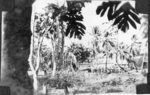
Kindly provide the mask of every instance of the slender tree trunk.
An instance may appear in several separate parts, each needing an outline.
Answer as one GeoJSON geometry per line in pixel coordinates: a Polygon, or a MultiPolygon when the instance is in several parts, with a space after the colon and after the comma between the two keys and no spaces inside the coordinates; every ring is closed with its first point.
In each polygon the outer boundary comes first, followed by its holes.
{"type": "Polygon", "coordinates": [[[75,73],[73,66],[73,59],[71,59],[70,66],[72,70],[73,73],[75,73]]]}
{"type": "Polygon", "coordinates": [[[34,91],[34,95],[40,95],[39,90],[39,85],[40,87],[39,83],[40,84],[38,80],[37,75],[33,74],[33,83],[34,91]]]}
{"type": "MultiPolygon", "coordinates": [[[[38,72],[40,64],[40,54],[41,46],[44,38],[44,34],[42,40],[41,40],[39,36],[38,43],[37,57],[36,66],[34,69],[33,62],[34,64],[33,60],[34,46],[35,41],[34,38],[35,38],[34,25],[35,21],[34,23],[35,19],[35,15],[34,6],[33,7],[31,18],[31,27],[30,27],[32,34],[31,38],[30,53],[28,60],[29,64],[30,67],[33,75],[33,94],[36,95],[41,95],[39,92],[40,82],[39,84],[38,76],[37,72],[38,72]]],[[[46,93],[41,93],[44,94],[46,93]]]]}
{"type": "Polygon", "coordinates": [[[107,62],[108,58],[107,60],[108,56],[108,48],[107,39],[106,42],[106,62],[105,69],[105,73],[107,73],[107,62]]]}
{"type": "Polygon", "coordinates": [[[106,56],[106,60],[105,71],[107,74],[107,53],[106,56]]]}
{"type": "Polygon", "coordinates": [[[38,45],[37,56],[36,61],[37,59],[36,63],[36,67],[35,70],[37,74],[40,64],[40,51],[41,45],[40,36],[38,40],[38,45]]]}
{"type": "MultiPolygon", "coordinates": [[[[40,84],[38,78],[37,79],[37,74],[38,69],[36,70],[35,68],[34,70],[33,62],[33,58],[34,44],[34,38],[32,37],[34,37],[32,34],[31,39],[30,51],[29,60],[28,58],[29,64],[29,65],[31,69],[33,76],[33,86],[34,90],[33,88],[33,94],[36,95],[41,95],[39,93],[39,89],[40,85],[38,84],[40,84]]],[[[38,57],[39,55],[39,49],[38,51],[38,57]]],[[[39,58],[39,56],[37,59],[38,62],[39,58]]],[[[35,67],[38,68],[40,67],[35,67]]],[[[39,47],[40,49],[40,46],[39,47]]],[[[44,94],[44,93],[43,92],[43,94],[44,94]]]]}
{"type": "Polygon", "coordinates": [[[52,77],[54,77],[56,72],[56,57],[55,53],[56,43],[55,39],[51,36],[50,39],[51,37],[52,50],[52,62],[53,66],[52,69],[53,67],[52,73],[52,77]]]}
{"type": "Polygon", "coordinates": [[[53,52],[53,66],[52,77],[54,77],[56,72],[56,64],[57,66],[55,59],[55,54],[53,52]]]}
{"type": "Polygon", "coordinates": [[[62,69],[63,63],[64,60],[63,60],[63,52],[64,52],[64,27],[63,27],[63,24],[62,24],[63,22],[59,22],[59,18],[60,18],[60,16],[58,16],[56,19],[57,19],[57,22],[56,23],[57,23],[57,27],[56,30],[58,34],[58,42],[57,42],[57,47],[59,48],[57,50],[56,52],[57,52],[58,57],[57,57],[58,58],[58,68],[59,68],[59,70],[62,69]],[[62,29],[60,30],[60,29],[62,29]],[[62,27],[62,28],[61,28],[62,27]]]}
{"type": "Polygon", "coordinates": [[[119,68],[126,72],[128,71],[123,68],[123,66],[122,68],[118,62],[118,51],[116,54],[116,62],[119,68]]]}
{"type": "Polygon", "coordinates": [[[30,50],[30,54],[28,59],[29,65],[31,69],[33,76],[33,95],[38,95],[39,93],[38,94],[38,89],[39,85],[38,87],[38,81],[36,72],[33,65],[33,59],[34,45],[34,34],[35,36],[34,32],[34,28],[35,14],[35,8],[36,7],[32,6],[33,10],[32,9],[31,20],[31,25],[30,26],[32,27],[30,27],[32,34],[31,39],[30,50]]]}
{"type": "Polygon", "coordinates": [[[34,69],[33,63],[32,59],[33,61],[33,53],[34,45],[33,47],[34,39],[33,41],[33,36],[32,34],[31,39],[30,51],[29,60],[28,58],[29,64],[29,65],[31,69],[33,76],[33,93],[34,95],[38,95],[38,91],[37,93],[38,89],[38,87],[39,87],[37,83],[38,83],[36,72],[34,69]]]}
{"type": "Polygon", "coordinates": [[[61,43],[62,47],[61,48],[61,52],[60,55],[61,53],[60,60],[60,64],[62,69],[64,62],[64,45],[65,41],[64,36],[65,35],[63,29],[61,32],[62,37],[61,40],[62,40],[61,43]]]}
{"type": "Polygon", "coordinates": [[[55,41],[54,43],[51,37],[52,49],[52,62],[53,64],[52,77],[56,76],[55,75],[56,70],[56,66],[55,57],[56,57],[55,54],[55,41]]]}

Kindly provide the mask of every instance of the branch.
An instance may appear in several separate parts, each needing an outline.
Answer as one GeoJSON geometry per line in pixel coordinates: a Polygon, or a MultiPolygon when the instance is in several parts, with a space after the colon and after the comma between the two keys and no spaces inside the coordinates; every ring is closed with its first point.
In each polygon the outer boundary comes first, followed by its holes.
{"type": "MultiPolygon", "coordinates": [[[[41,40],[39,36],[39,38],[38,41],[39,39],[38,46],[38,51],[37,64],[35,70],[36,74],[39,69],[40,63],[40,54],[41,48],[43,41],[44,37],[48,31],[51,27],[48,27],[42,36],[41,40]]],[[[44,30],[45,30],[45,29],[44,28],[44,30]]]]}
{"type": "Polygon", "coordinates": [[[36,71],[35,73],[34,67],[32,63],[33,55],[34,45],[34,24],[35,14],[34,16],[35,12],[34,5],[31,7],[33,8],[31,16],[31,24],[30,22],[31,26],[31,28],[30,26],[31,31],[33,34],[31,37],[31,41],[30,50],[30,54],[28,59],[29,65],[33,73],[33,75],[37,76],[36,75],[36,71]]]}
{"type": "Polygon", "coordinates": [[[32,47],[33,41],[33,34],[31,37],[31,43],[30,50],[30,54],[28,59],[29,65],[34,75],[36,75],[36,70],[35,72],[34,67],[32,63],[33,53],[33,45],[32,47]]]}
{"type": "MultiPolygon", "coordinates": [[[[129,73],[129,72],[119,65],[118,62],[116,62],[119,68],[120,68],[124,71],[129,73]]],[[[118,52],[117,50],[116,57],[119,57],[118,56],[118,52]]],[[[119,58],[117,58],[117,59],[118,59],[119,58]]]]}

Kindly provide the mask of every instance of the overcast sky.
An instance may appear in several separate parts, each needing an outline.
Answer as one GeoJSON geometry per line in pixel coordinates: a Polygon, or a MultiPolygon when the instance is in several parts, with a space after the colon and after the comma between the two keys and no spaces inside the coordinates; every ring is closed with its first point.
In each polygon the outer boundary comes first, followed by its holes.
{"type": "MultiPolygon", "coordinates": [[[[86,35],[84,36],[83,37],[82,41],[78,40],[79,39],[73,40],[75,39],[69,40],[68,41],[68,42],[73,41],[80,43],[80,42],[84,44],[86,46],[91,46],[88,43],[88,41],[90,41],[92,37],[88,34],[91,33],[92,27],[97,26],[101,27],[100,28],[100,30],[104,30],[108,28],[108,25],[102,25],[102,23],[108,22],[107,16],[107,12],[103,17],[101,17],[98,15],[96,15],[96,10],[98,6],[102,4],[102,1],[95,0],[94,2],[94,0],[90,3],[86,3],[84,9],[83,7],[82,12],[84,19],[83,23],[86,27],[86,35]]],[[[120,42],[122,41],[128,44],[131,42],[130,40],[133,34],[139,33],[138,30],[137,28],[137,30],[133,29],[131,25],[130,24],[130,29],[126,32],[128,33],[124,33],[121,31],[119,31],[119,35],[118,38],[120,42]]],[[[135,1],[130,1],[130,3],[134,8],[135,6],[135,1]]],[[[141,26],[137,24],[138,29],[141,26]]],[[[123,1],[122,4],[126,2],[127,1],[123,1]]]]}
{"type": "MultiPolygon", "coordinates": [[[[102,23],[107,22],[108,22],[107,15],[106,17],[107,13],[102,17],[101,17],[98,15],[96,15],[96,8],[103,3],[101,2],[103,1],[94,0],[90,3],[86,3],[84,8],[82,8],[82,12],[84,19],[84,21],[82,22],[86,27],[86,33],[82,38],[82,40],[80,40],[72,38],[70,39],[71,38],[66,38],[65,43],[67,46],[70,45],[71,42],[80,43],[81,43],[86,46],[90,46],[89,42],[91,39],[93,37],[88,34],[91,33],[92,29],[92,27],[97,26],[101,27],[100,28],[100,30],[104,30],[107,29],[108,25],[102,25],[102,23]]],[[[139,31],[140,25],[137,24],[137,28],[138,27],[136,30],[132,28],[131,24],[129,27],[131,28],[126,32],[128,33],[124,33],[121,31],[119,31],[119,33],[118,40],[121,42],[122,41],[128,44],[130,44],[131,41],[130,40],[133,34],[136,34],[141,35],[141,33],[139,31]]],[[[47,5],[47,3],[51,2],[56,3],[58,4],[57,1],[59,1],[59,6],[60,5],[64,4],[64,0],[37,0],[38,1],[34,4],[36,12],[43,12],[42,8],[47,5]]],[[[135,6],[135,1],[130,1],[130,3],[134,8],[135,6]]],[[[122,5],[124,2],[128,2],[126,1],[122,1],[122,5]]]]}

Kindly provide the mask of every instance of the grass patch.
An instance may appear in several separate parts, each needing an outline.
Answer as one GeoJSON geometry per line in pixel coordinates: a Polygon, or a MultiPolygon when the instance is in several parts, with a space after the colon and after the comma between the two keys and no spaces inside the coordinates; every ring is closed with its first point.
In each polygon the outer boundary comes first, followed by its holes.
{"type": "Polygon", "coordinates": [[[118,89],[112,88],[110,89],[108,89],[106,93],[112,93],[123,92],[121,89],[117,88],[118,89]]]}

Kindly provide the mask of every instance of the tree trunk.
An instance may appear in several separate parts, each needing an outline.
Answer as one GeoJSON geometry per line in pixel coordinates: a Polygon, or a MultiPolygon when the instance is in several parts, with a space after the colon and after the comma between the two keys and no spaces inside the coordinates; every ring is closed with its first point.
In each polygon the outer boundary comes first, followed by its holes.
{"type": "Polygon", "coordinates": [[[57,65],[59,71],[62,68],[62,65],[63,65],[63,51],[64,51],[64,33],[63,33],[64,31],[63,31],[63,26],[62,26],[62,30],[60,26],[62,24],[59,21],[60,16],[59,16],[56,18],[56,25],[57,25],[56,30],[58,36],[57,46],[56,46],[57,62],[58,64],[57,65]],[[60,30],[61,29],[61,30],[60,30]]]}
{"type": "Polygon", "coordinates": [[[33,43],[34,39],[33,41],[33,36],[32,34],[31,39],[30,51],[29,60],[28,58],[29,64],[29,65],[31,69],[33,76],[33,94],[35,95],[39,95],[37,91],[38,91],[39,83],[37,77],[36,70],[35,72],[34,67],[32,63],[34,62],[32,61],[33,55],[33,50],[34,48],[33,43]]]}
{"type": "Polygon", "coordinates": [[[65,42],[64,37],[65,35],[63,29],[61,32],[62,39],[61,37],[61,51],[60,55],[61,53],[60,57],[60,61],[59,62],[61,63],[59,63],[61,66],[62,69],[64,62],[64,44],[65,42]]]}
{"type": "Polygon", "coordinates": [[[124,68],[119,65],[118,60],[118,51],[116,54],[116,62],[119,68],[126,72],[127,72],[124,68]]]}
{"type": "Polygon", "coordinates": [[[106,42],[106,62],[105,69],[105,73],[107,73],[107,64],[108,52],[108,48],[107,39],[106,42]]]}
{"type": "Polygon", "coordinates": [[[52,77],[54,77],[56,73],[56,63],[57,62],[53,61],[53,68],[52,77]]]}
{"type": "MultiPolygon", "coordinates": [[[[54,77],[56,72],[56,64],[57,66],[56,61],[55,49],[54,48],[56,47],[52,47],[52,60],[53,66],[52,77],[54,77]]],[[[52,43],[53,43],[53,42],[52,41],[52,43]]],[[[53,44],[53,46],[54,46],[54,45],[53,44]]]]}
{"type": "Polygon", "coordinates": [[[44,84],[42,85],[43,87],[42,93],[46,95],[48,95],[47,85],[44,84]]]}
{"type": "Polygon", "coordinates": [[[106,54],[106,62],[105,71],[107,74],[107,55],[109,54],[106,54]]]}
{"type": "Polygon", "coordinates": [[[42,85],[40,83],[37,77],[37,75],[33,75],[33,83],[34,91],[33,95],[47,95],[48,91],[47,93],[47,89],[46,86],[44,84],[42,85]],[[42,90],[40,88],[41,86],[43,87],[42,90]]]}
{"type": "Polygon", "coordinates": [[[40,84],[38,80],[36,75],[33,75],[33,85],[34,91],[34,95],[40,95],[39,90],[39,85],[40,87],[39,83],[40,84]]]}
{"type": "Polygon", "coordinates": [[[37,56],[36,61],[37,59],[36,63],[36,67],[35,70],[37,74],[40,64],[40,54],[41,42],[39,37],[38,41],[39,39],[38,45],[37,56]]]}
{"type": "Polygon", "coordinates": [[[51,39],[52,49],[52,65],[53,63],[52,69],[53,67],[52,73],[52,77],[54,77],[56,72],[56,55],[55,54],[56,42],[54,39],[54,37],[53,39],[51,35],[51,39]]]}
{"type": "Polygon", "coordinates": [[[73,66],[73,59],[71,59],[70,66],[73,73],[75,73],[73,66]]]}

